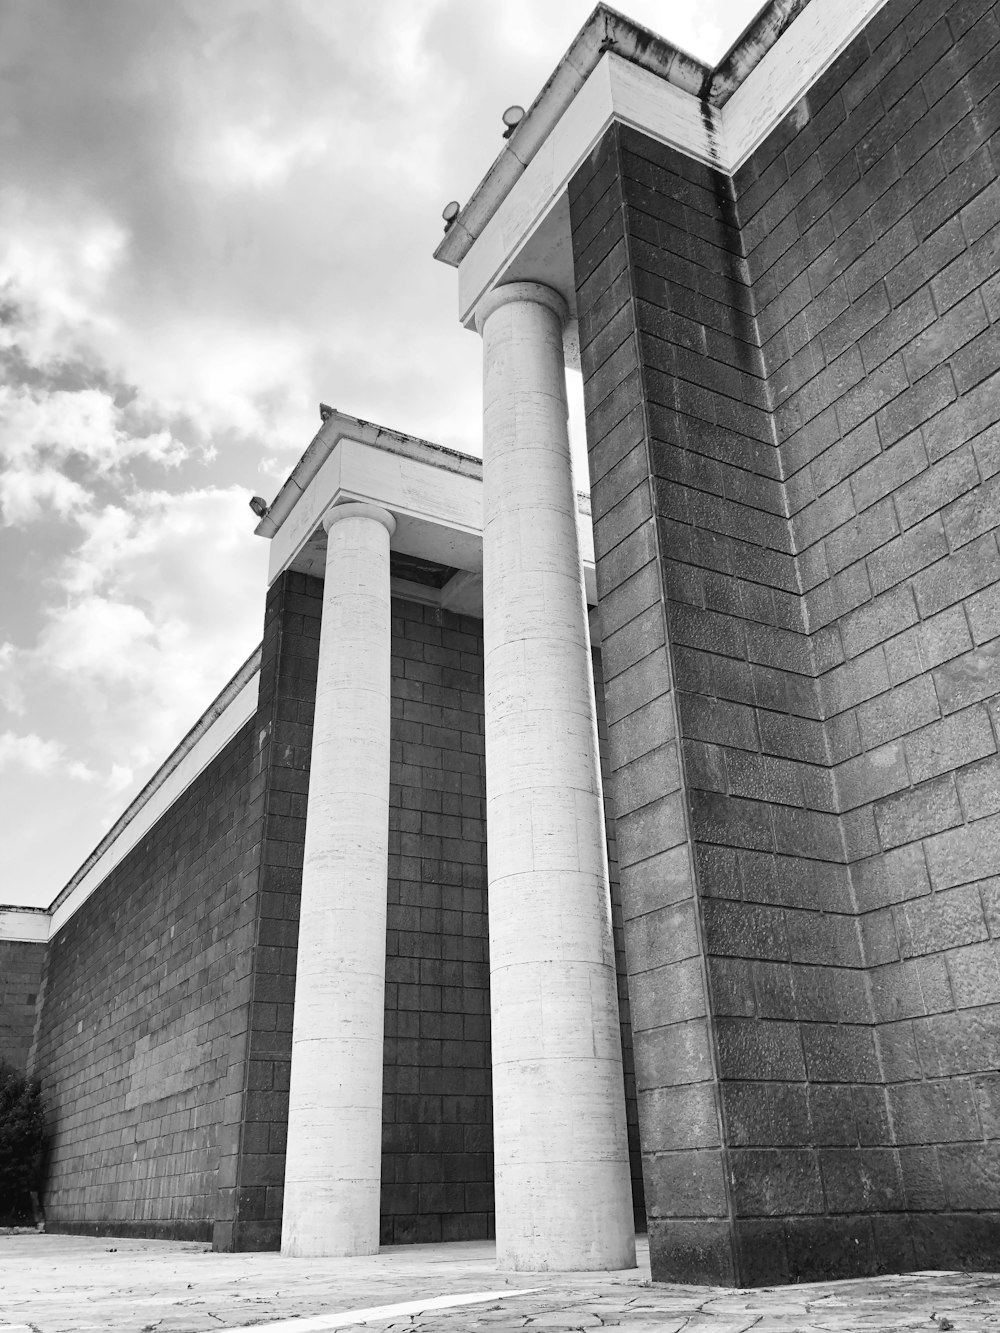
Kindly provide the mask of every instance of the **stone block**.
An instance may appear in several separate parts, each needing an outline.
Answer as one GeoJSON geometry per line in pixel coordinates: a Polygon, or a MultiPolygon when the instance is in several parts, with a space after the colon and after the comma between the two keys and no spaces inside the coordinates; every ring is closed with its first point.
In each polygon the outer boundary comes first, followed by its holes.
{"type": "Polygon", "coordinates": [[[876,1263],[875,1242],[870,1219],[866,1217],[849,1216],[845,1217],[804,1218],[791,1220],[785,1225],[789,1271],[792,1281],[806,1282],[863,1276],[874,1272],[876,1263]]]}
{"type": "Polygon", "coordinates": [[[875,807],[875,818],[881,844],[887,850],[924,838],[929,838],[962,822],[962,814],[953,777],[950,773],[879,801],[875,807]]]}
{"type": "Polygon", "coordinates": [[[965,825],[929,838],[925,845],[928,866],[933,887],[939,889],[991,877],[1000,861],[1000,816],[991,816],[977,821],[974,825],[965,825]]]}
{"type": "Polygon", "coordinates": [[[659,1218],[651,1215],[649,1221],[650,1262],[653,1281],[733,1286],[738,1280],[734,1265],[730,1221],[721,1219],[681,1219],[659,1218]]]}
{"type": "Polygon", "coordinates": [[[697,1083],[680,1086],[652,1088],[638,1094],[638,1110],[644,1150],[648,1155],[684,1150],[719,1147],[719,1123],[714,1086],[710,1083],[697,1083]]]}
{"type": "Polygon", "coordinates": [[[988,933],[977,885],[970,885],[938,891],[928,896],[907,902],[896,914],[897,927],[901,956],[906,958],[970,944],[987,938],[988,933]]]}
{"type": "Polygon", "coordinates": [[[1000,1143],[995,1142],[986,1144],[964,1144],[960,1146],[942,1146],[938,1152],[947,1205],[956,1210],[994,1210],[1000,1186],[1000,1143]]]}
{"type": "Polygon", "coordinates": [[[736,1018],[718,1018],[716,1025],[720,1076],[725,1079],[778,1080],[788,1081],[805,1080],[805,1063],[800,1035],[796,1023],[736,1018]]]}
{"type": "Polygon", "coordinates": [[[646,1155],[644,1160],[647,1212],[650,1219],[678,1217],[691,1218],[724,1216],[727,1211],[727,1196],[723,1156],[717,1148],[683,1149],[646,1155]]]}
{"type": "Polygon", "coordinates": [[[881,1077],[872,1027],[822,1022],[804,1025],[802,1037],[806,1068],[810,1082],[849,1082],[870,1083],[879,1082],[881,1077]]]}
{"type": "Polygon", "coordinates": [[[826,1206],[833,1213],[858,1213],[891,1212],[901,1208],[903,1201],[903,1189],[895,1152],[890,1148],[864,1148],[852,1150],[826,1149],[819,1153],[826,1206]]]}
{"type": "Polygon", "coordinates": [[[732,1147],[763,1147],[772,1148],[803,1145],[813,1141],[806,1086],[801,1084],[729,1081],[721,1085],[727,1142],[732,1147]]]}
{"type": "Polygon", "coordinates": [[[1000,1009],[994,1005],[986,1005],[976,1009],[937,1014],[913,1021],[913,1032],[921,1066],[927,1078],[943,1078],[955,1075],[976,1074],[991,1071],[995,1065],[997,1023],[1000,1019],[1000,1009]]]}
{"type": "Polygon", "coordinates": [[[981,1131],[971,1084],[966,1080],[929,1080],[895,1085],[886,1091],[898,1145],[928,1145],[978,1139],[981,1131]]]}
{"type": "Polygon", "coordinates": [[[779,1150],[739,1148],[731,1149],[728,1155],[733,1206],[738,1216],[787,1216],[818,1213],[823,1207],[823,1192],[817,1154],[811,1150],[784,1147],[779,1150]]]}
{"type": "Polygon", "coordinates": [[[639,1092],[652,1088],[704,1082],[712,1077],[713,1067],[707,1021],[703,1019],[693,1019],[647,1030],[636,1029],[633,1033],[633,1041],[636,1071],[636,1087],[639,1092]]]}

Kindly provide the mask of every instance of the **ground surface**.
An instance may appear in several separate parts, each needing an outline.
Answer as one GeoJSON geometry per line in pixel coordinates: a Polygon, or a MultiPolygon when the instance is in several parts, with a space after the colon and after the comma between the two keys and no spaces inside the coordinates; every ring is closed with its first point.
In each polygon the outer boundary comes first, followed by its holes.
{"type": "Polygon", "coordinates": [[[618,1327],[631,1333],[741,1333],[746,1330],[810,1333],[894,1333],[898,1330],[1000,1331],[1000,1275],[933,1273],[746,1291],[649,1284],[648,1258],[643,1244],[637,1271],[596,1275],[498,1274],[492,1243],[397,1247],[370,1258],[350,1260],[284,1260],[277,1254],[213,1254],[202,1244],[21,1234],[0,1235],[0,1333],[196,1333],[253,1328],[256,1333],[315,1333],[360,1326],[420,1333],[499,1333],[507,1329],[567,1330],[618,1327]]]}

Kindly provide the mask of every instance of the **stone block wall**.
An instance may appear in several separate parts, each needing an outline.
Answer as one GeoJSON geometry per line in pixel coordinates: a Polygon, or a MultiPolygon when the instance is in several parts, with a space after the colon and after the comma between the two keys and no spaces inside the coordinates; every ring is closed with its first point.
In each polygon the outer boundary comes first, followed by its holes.
{"type": "MultiPolygon", "coordinates": [[[[323,581],[289,572],[274,583],[267,598],[257,713],[70,919],[48,949],[36,1056],[56,1132],[46,1207],[52,1229],[209,1239],[222,1250],[278,1248],[280,1236],[301,873],[323,581]]],[[[491,1236],[493,1207],[481,621],[393,598],[392,741],[382,1200],[384,1243],[491,1236]]],[[[27,1049],[35,999],[11,967],[5,975],[23,1021],[20,1045],[27,1049]]],[[[629,1064],[627,993],[623,979],[623,1042],[629,1064]]],[[[638,1165],[633,1093],[630,1131],[638,1165]]]]}
{"type": "Polygon", "coordinates": [[[41,1079],[54,1133],[44,1205],[50,1229],[210,1240],[218,1209],[218,1172],[221,1158],[237,1144],[245,1046],[247,952],[234,939],[253,743],[252,724],[246,725],[49,943],[34,1067],[41,1079]]]}
{"type": "Polygon", "coordinates": [[[876,1048],[869,1056],[887,1088],[881,1146],[867,1153],[864,1181],[841,1169],[827,1186],[845,1199],[876,1195],[909,1217],[891,1242],[908,1265],[983,1261],[997,1250],[998,1079],[995,1073],[1000,1016],[996,877],[1000,866],[1000,769],[996,753],[1000,672],[1000,426],[1000,24],[992,4],[890,2],[740,172],[735,182],[795,546],[871,994],[876,1048]]]}
{"type": "Polygon", "coordinates": [[[799,1152],[808,1116],[825,1110],[831,1097],[858,1098],[852,1042],[870,1015],[809,646],[796,577],[763,374],[731,197],[714,173],[630,130],[614,128],[576,183],[573,197],[585,380],[616,816],[651,1248],[683,1271],[734,1281],[732,1210],[741,1246],[765,1259],[773,1250],[756,1216],[824,1212],[818,1151],[799,1152]],[[848,1028],[829,1017],[831,994],[857,1022],[848,1028]]]}
{"type": "Polygon", "coordinates": [[[33,1036],[37,997],[41,987],[42,972],[46,947],[44,943],[29,941],[0,940],[0,1064],[6,1064],[20,1073],[25,1073],[33,1036]]]}
{"type": "Polygon", "coordinates": [[[245,874],[238,919],[233,922],[234,938],[246,938],[252,951],[247,979],[246,1058],[244,1081],[232,1106],[240,1124],[238,1140],[220,1171],[220,1200],[213,1242],[216,1250],[276,1249],[280,1244],[291,1053],[291,1036],[307,792],[319,641],[319,614],[322,582],[288,571],[270,587],[265,606],[258,713],[254,723],[256,751],[252,785],[248,793],[253,818],[244,844],[245,874]]]}
{"type": "Polygon", "coordinates": [[[756,1283],[927,1263],[929,1239],[974,1262],[996,1224],[986,1186],[995,1147],[985,1049],[996,1028],[990,886],[978,884],[990,862],[993,679],[988,648],[996,550],[988,470],[997,400],[979,387],[992,368],[990,306],[996,249],[982,242],[994,195],[988,74],[993,17],[973,7],[889,4],[732,180],[622,126],[613,126],[570,186],[625,932],[654,1274],[756,1283]],[[956,329],[942,275],[958,262],[947,293],[985,279],[980,311],[963,336],[970,367],[960,385],[947,363],[956,329]],[[947,951],[966,976],[966,1014],[939,987],[932,1010],[917,1010],[920,965],[944,981],[947,951]],[[915,1215],[918,1185],[938,1221],[926,1226],[915,1215]],[[957,1182],[942,1192],[942,1151],[957,1182]],[[954,782],[948,772],[960,752],[969,764],[954,782]],[[929,437],[946,468],[935,474],[929,437]]]}
{"type": "Polygon", "coordinates": [[[424,605],[393,599],[392,721],[382,1180],[382,1243],[482,1238],[493,1234],[493,1180],[483,714],[482,622],[424,605]]]}
{"type": "Polygon", "coordinates": [[[625,928],[617,847],[617,836],[610,785],[611,775],[605,690],[601,650],[594,648],[592,654],[601,774],[604,791],[605,833],[607,847],[613,936],[614,941],[625,1097],[625,1104],[634,1223],[637,1232],[645,1232],[647,1227],[642,1168],[628,973],[625,950],[625,928]]]}

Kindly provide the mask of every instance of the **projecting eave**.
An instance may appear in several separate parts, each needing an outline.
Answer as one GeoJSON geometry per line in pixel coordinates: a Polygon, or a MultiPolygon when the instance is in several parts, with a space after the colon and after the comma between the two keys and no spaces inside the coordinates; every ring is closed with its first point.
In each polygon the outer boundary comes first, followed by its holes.
{"type": "Polygon", "coordinates": [[[495,285],[533,281],[561,293],[569,311],[566,354],[568,364],[575,365],[573,326],[576,315],[576,289],[569,201],[570,182],[613,124],[623,125],[726,176],[736,173],[887,0],[770,0],[715,69],[711,69],[605,6],[598,7],[435,252],[435,257],[458,268],[459,321],[474,329],[478,304],[495,285]]]}
{"type": "Polygon", "coordinates": [[[610,51],[656,75],[693,96],[700,96],[711,76],[711,68],[609,6],[598,4],[507,142],[505,146],[434,252],[435,258],[456,268],[545,141],[605,53],[610,51]]]}
{"type": "Polygon", "coordinates": [[[293,469],[255,529],[255,535],[271,538],[275,535],[341,440],[347,438],[448,471],[480,478],[482,465],[480,459],[340,412],[334,409],[326,419],[293,469]]]}
{"type": "MultiPolygon", "coordinates": [[[[322,519],[333,505],[356,502],[374,504],[391,512],[396,524],[390,545],[393,594],[465,614],[482,616],[482,461],[478,458],[332,410],[255,530],[270,541],[269,584],[287,570],[324,578],[328,543],[322,519]]],[[[589,604],[596,605],[593,540],[588,495],[577,497],[579,545],[589,604]]]]}

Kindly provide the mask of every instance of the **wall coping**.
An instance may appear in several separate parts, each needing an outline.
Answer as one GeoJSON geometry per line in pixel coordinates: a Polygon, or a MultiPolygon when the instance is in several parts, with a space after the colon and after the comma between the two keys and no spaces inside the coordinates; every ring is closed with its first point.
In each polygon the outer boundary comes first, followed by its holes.
{"type": "Polygon", "coordinates": [[[21,938],[4,934],[6,918],[8,927],[40,931],[40,927],[25,921],[10,922],[7,913],[30,913],[48,922],[45,935],[34,933],[26,938],[48,939],[53,937],[156,821],[166,812],[197,776],[256,711],[261,654],[259,645],[123,812],[47,909],[0,907],[0,938],[21,938]]]}

